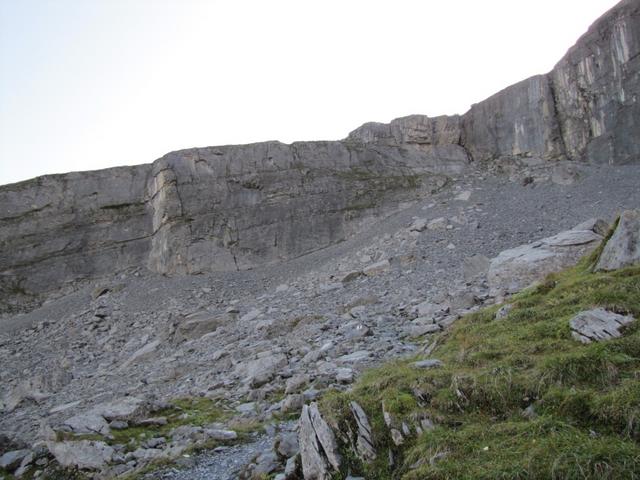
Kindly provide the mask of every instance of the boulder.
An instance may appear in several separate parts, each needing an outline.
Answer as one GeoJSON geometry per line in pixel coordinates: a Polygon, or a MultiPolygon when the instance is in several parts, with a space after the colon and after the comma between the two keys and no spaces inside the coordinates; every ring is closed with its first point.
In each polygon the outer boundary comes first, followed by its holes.
{"type": "Polygon", "coordinates": [[[363,271],[364,275],[371,277],[375,276],[380,275],[389,271],[391,267],[390,262],[386,259],[372,264],[364,268],[363,271]]]}
{"type": "Polygon", "coordinates": [[[603,341],[621,336],[620,329],[624,326],[633,322],[635,318],[631,316],[625,316],[600,308],[579,312],[570,321],[570,325],[572,332],[572,336],[577,340],[583,343],[590,343],[593,341],[603,341]]]}
{"type": "Polygon", "coordinates": [[[631,266],[636,264],[640,264],[640,210],[627,210],[622,213],[617,226],[613,234],[605,246],[596,265],[596,270],[603,270],[608,271],[631,266]]]}
{"type": "Polygon", "coordinates": [[[110,435],[110,426],[103,416],[95,412],[91,411],[90,412],[82,413],[74,416],[64,421],[62,426],[71,430],[75,434],[91,434],[110,435]]]}
{"type": "Polygon", "coordinates": [[[227,322],[230,319],[225,315],[219,315],[217,316],[205,313],[202,313],[185,319],[179,323],[175,331],[175,338],[177,342],[179,342],[196,339],[200,338],[205,335],[213,332],[221,325],[227,322]]]}
{"type": "Polygon", "coordinates": [[[0,469],[3,469],[7,471],[12,472],[18,468],[26,457],[31,454],[31,451],[27,449],[21,449],[7,452],[0,457],[0,469]]]}
{"type": "Polygon", "coordinates": [[[279,437],[277,442],[277,446],[276,450],[282,457],[286,458],[290,458],[297,454],[299,450],[299,446],[297,434],[294,432],[282,432],[279,437]]]}
{"type": "Polygon", "coordinates": [[[593,251],[599,244],[603,237],[591,230],[568,230],[551,237],[529,244],[503,251],[495,258],[491,260],[488,273],[488,279],[491,296],[497,296],[515,293],[543,279],[548,274],[573,265],[583,256],[593,251]]]}
{"type": "Polygon", "coordinates": [[[81,469],[98,470],[104,467],[108,463],[112,461],[114,454],[114,449],[105,443],[100,441],[94,441],[83,440],[79,441],[57,442],[48,442],[47,445],[51,453],[62,467],[75,467],[81,469]]]}
{"type": "Polygon", "coordinates": [[[100,415],[109,421],[116,420],[134,421],[141,420],[150,412],[150,406],[148,402],[139,398],[130,396],[120,398],[95,406],[91,411],[96,414],[100,415]]]}

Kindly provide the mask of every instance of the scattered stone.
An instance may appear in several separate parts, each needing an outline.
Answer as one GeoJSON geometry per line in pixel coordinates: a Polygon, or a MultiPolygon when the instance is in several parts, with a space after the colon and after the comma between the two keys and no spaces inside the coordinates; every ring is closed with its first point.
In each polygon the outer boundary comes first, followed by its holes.
{"type": "Polygon", "coordinates": [[[356,363],[361,362],[370,358],[372,354],[371,352],[362,350],[363,351],[357,351],[350,354],[344,355],[338,358],[337,361],[340,363],[356,363]]]}
{"type": "Polygon", "coordinates": [[[352,369],[348,368],[338,368],[336,371],[336,382],[344,384],[349,384],[353,382],[354,378],[354,374],[352,369]]]}
{"type": "Polygon", "coordinates": [[[3,469],[12,472],[18,468],[26,457],[30,455],[31,451],[27,449],[21,449],[7,452],[0,457],[0,469],[3,469]]]}
{"type": "Polygon", "coordinates": [[[570,320],[570,326],[572,330],[572,336],[577,340],[583,343],[590,343],[593,341],[600,341],[607,340],[621,336],[620,329],[624,326],[633,322],[635,318],[631,316],[625,316],[599,308],[587,311],[580,312],[570,320]]]}
{"type": "Polygon", "coordinates": [[[362,460],[366,462],[372,462],[377,456],[372,436],[372,430],[365,412],[357,402],[353,401],[350,404],[352,413],[356,421],[358,428],[356,444],[358,452],[362,460]]]}
{"type": "Polygon", "coordinates": [[[299,446],[298,437],[295,432],[282,432],[279,436],[277,443],[277,451],[282,457],[286,458],[290,458],[297,454],[299,450],[299,446]]]}
{"type": "Polygon", "coordinates": [[[426,219],[424,218],[418,218],[414,220],[414,222],[410,225],[409,230],[409,231],[422,232],[427,229],[427,225],[428,223],[426,219]]]}
{"type": "Polygon", "coordinates": [[[366,276],[371,277],[377,276],[387,272],[392,268],[389,261],[385,259],[370,265],[364,268],[363,272],[366,276]]]}
{"type": "Polygon", "coordinates": [[[440,360],[436,359],[427,359],[419,361],[413,362],[412,361],[411,365],[416,368],[425,369],[438,368],[443,366],[443,364],[440,360]]]}
{"type": "Polygon", "coordinates": [[[214,332],[219,326],[226,323],[231,320],[226,316],[212,316],[205,312],[188,318],[178,324],[175,333],[175,339],[178,343],[189,340],[197,339],[202,337],[207,334],[214,332]]]}
{"type": "Polygon", "coordinates": [[[289,378],[286,382],[285,390],[285,394],[289,394],[297,392],[306,386],[310,381],[310,376],[307,374],[296,374],[289,378]]]}
{"type": "Polygon", "coordinates": [[[427,227],[430,230],[442,230],[446,228],[447,224],[447,220],[443,217],[439,217],[428,222],[427,227]]]}
{"type": "Polygon", "coordinates": [[[99,470],[112,461],[114,454],[114,449],[105,443],[100,441],[94,441],[83,440],[79,441],[57,442],[48,442],[47,445],[51,453],[62,467],[75,467],[80,469],[99,470]]]}
{"type": "Polygon", "coordinates": [[[282,403],[282,413],[289,413],[297,411],[301,409],[305,402],[305,398],[303,394],[290,394],[285,397],[282,403]]]}
{"type": "Polygon", "coordinates": [[[467,201],[470,199],[471,195],[472,192],[468,190],[460,192],[458,195],[457,194],[454,198],[454,200],[461,201],[467,201]]]}
{"type": "Polygon", "coordinates": [[[220,441],[228,441],[235,440],[239,437],[236,432],[232,430],[225,430],[213,428],[205,428],[204,432],[207,437],[213,440],[220,441]]]}
{"type": "Polygon", "coordinates": [[[513,304],[505,304],[498,309],[495,315],[495,319],[498,320],[505,318],[510,312],[513,308],[513,304]]]}
{"type": "Polygon", "coordinates": [[[348,272],[341,277],[340,280],[343,283],[347,283],[362,277],[365,276],[364,272],[359,270],[354,270],[356,271],[352,271],[348,272]]]}

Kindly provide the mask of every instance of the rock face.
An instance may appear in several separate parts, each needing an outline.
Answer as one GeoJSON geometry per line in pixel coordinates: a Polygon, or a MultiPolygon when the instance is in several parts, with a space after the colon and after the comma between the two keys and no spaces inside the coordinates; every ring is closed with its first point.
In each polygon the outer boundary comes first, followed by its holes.
{"type": "Polygon", "coordinates": [[[605,246],[596,266],[596,270],[613,270],[630,266],[640,263],[640,210],[630,210],[622,213],[615,231],[605,246]]]}
{"type": "Polygon", "coordinates": [[[640,119],[640,105],[637,100],[640,87],[640,4],[637,0],[624,0],[598,19],[548,74],[531,77],[507,88],[474,106],[462,116],[428,118],[417,115],[395,120],[388,124],[367,123],[350,134],[349,139],[381,144],[412,144],[431,149],[461,147],[474,161],[503,163],[513,161],[531,162],[568,159],[610,164],[637,163],[640,156],[640,143],[636,140],[640,119]]]}
{"type": "Polygon", "coordinates": [[[22,292],[41,292],[69,281],[98,277],[116,271],[144,266],[155,272],[171,274],[191,274],[199,272],[242,269],[298,256],[345,239],[368,217],[393,210],[401,202],[413,200],[444,187],[448,174],[460,173],[468,164],[464,156],[452,162],[442,161],[434,152],[424,152],[417,148],[376,147],[340,142],[310,142],[287,145],[270,142],[250,145],[195,149],[171,153],[150,165],[44,177],[0,188],[0,234],[2,249],[0,256],[0,292],[10,296],[22,292]]]}
{"type": "Polygon", "coordinates": [[[624,0],[598,20],[549,74],[536,76],[512,86],[473,106],[465,115],[430,118],[418,115],[397,119],[388,124],[368,123],[355,130],[344,141],[284,143],[274,142],[186,150],[169,153],[152,164],[90,172],[46,176],[0,188],[0,297],[9,298],[61,288],[69,283],[142,267],[164,274],[185,274],[243,269],[293,258],[346,239],[373,216],[388,213],[404,203],[444,187],[448,176],[463,174],[471,162],[500,168],[512,164],[539,164],[562,159],[603,163],[637,163],[640,159],[640,144],[637,140],[640,110],[637,98],[640,88],[640,1],[624,0]]]}

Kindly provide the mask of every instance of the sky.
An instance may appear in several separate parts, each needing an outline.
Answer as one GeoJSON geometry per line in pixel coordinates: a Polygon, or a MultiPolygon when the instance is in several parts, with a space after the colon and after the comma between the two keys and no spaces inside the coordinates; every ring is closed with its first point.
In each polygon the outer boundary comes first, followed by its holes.
{"type": "Polygon", "coordinates": [[[152,162],[167,152],[184,148],[278,140],[288,143],[299,140],[338,140],[366,121],[385,121],[415,113],[434,115],[464,113],[473,104],[524,78],[549,71],[594,20],[618,2],[614,0],[396,0],[392,1],[364,0],[0,0],[0,185],[40,175],[152,162]]]}

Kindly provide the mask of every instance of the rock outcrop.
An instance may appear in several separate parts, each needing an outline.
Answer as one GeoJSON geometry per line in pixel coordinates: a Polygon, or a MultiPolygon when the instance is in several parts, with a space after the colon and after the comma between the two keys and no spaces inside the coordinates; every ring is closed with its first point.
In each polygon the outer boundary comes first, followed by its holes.
{"type": "Polygon", "coordinates": [[[604,248],[596,266],[596,270],[614,270],[638,264],[640,264],[640,210],[629,210],[622,213],[619,219],[616,229],[604,248]]]}
{"type": "Polygon", "coordinates": [[[598,228],[594,225],[600,225],[603,221],[596,221],[589,225],[585,224],[578,225],[575,229],[566,231],[542,240],[503,251],[491,261],[487,275],[490,288],[491,295],[496,296],[515,293],[544,278],[548,274],[573,265],[583,256],[595,250],[603,239],[601,235],[586,227],[598,228]]]}
{"type": "Polygon", "coordinates": [[[143,267],[162,274],[186,274],[243,269],[290,259],[343,240],[359,230],[367,219],[390,212],[407,202],[443,188],[448,176],[464,174],[471,162],[500,169],[513,164],[538,165],[564,160],[619,164],[639,162],[640,80],[640,0],[624,0],[597,21],[550,73],[524,80],[471,107],[467,114],[432,118],[416,115],[395,120],[388,124],[368,123],[352,132],[345,140],[330,142],[300,142],[287,145],[277,142],[184,150],[170,153],[152,164],[90,172],[46,176],[0,188],[0,294],[4,310],[11,310],[11,302],[19,297],[57,289],[74,282],[143,267]]]}

